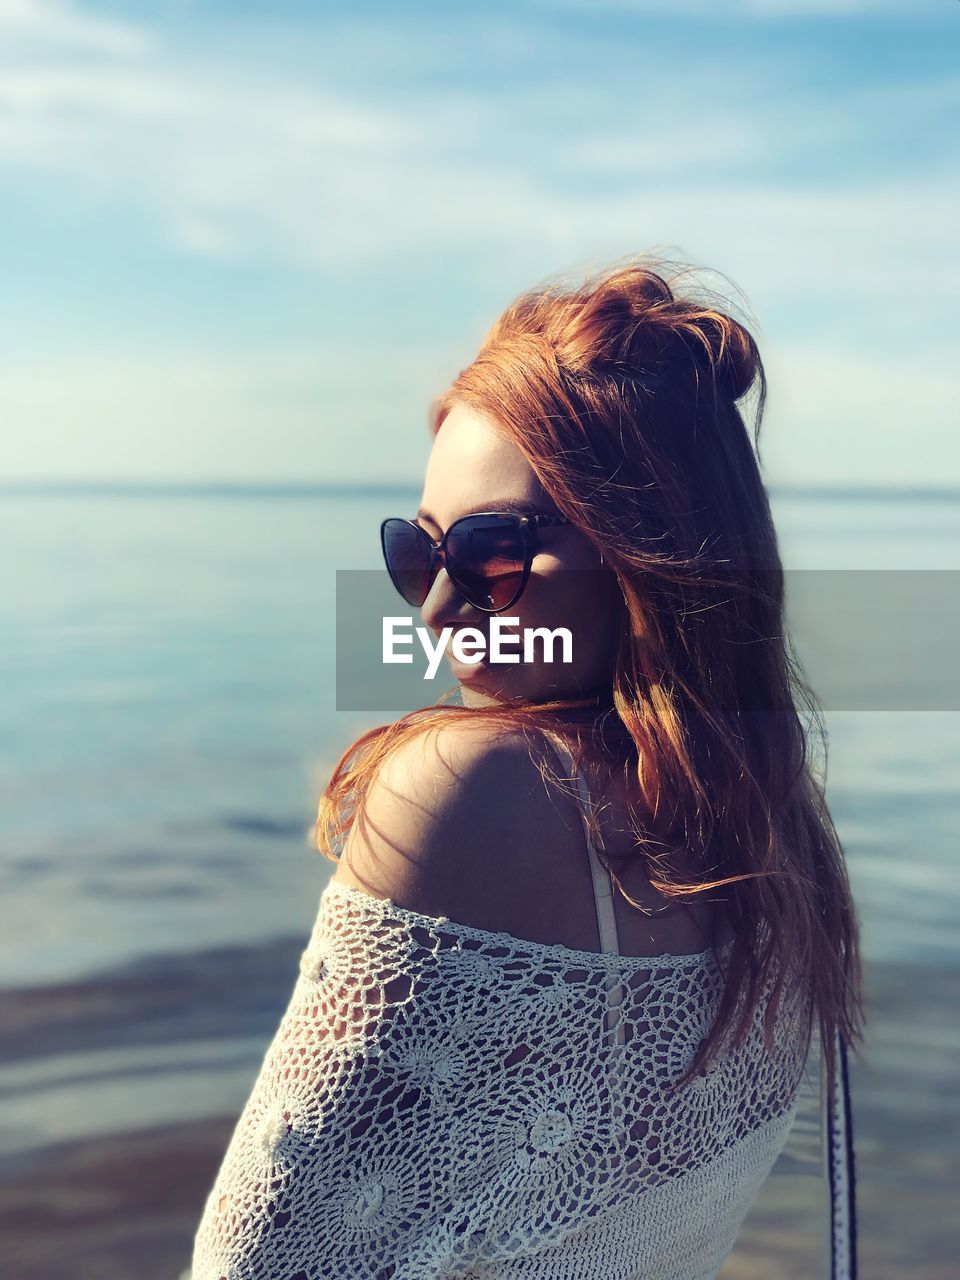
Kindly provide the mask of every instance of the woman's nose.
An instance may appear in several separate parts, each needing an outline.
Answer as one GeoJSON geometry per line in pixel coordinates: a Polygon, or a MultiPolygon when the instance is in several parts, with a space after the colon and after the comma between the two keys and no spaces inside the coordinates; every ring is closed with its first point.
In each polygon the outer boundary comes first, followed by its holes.
{"type": "Polygon", "coordinates": [[[445,626],[466,625],[466,615],[473,609],[459,594],[450,579],[444,567],[440,566],[420,610],[423,623],[438,634],[445,626]]]}

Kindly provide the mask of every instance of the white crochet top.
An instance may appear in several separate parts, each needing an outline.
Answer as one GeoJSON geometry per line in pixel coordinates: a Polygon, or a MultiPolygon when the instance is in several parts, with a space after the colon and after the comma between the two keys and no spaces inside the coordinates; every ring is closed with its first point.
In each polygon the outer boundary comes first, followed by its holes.
{"type": "MultiPolygon", "coordinates": [[[[722,985],[721,965],[729,951],[649,957],[619,955],[609,880],[585,826],[603,953],[542,944],[421,914],[332,879],[326,886],[290,999],[207,1198],[193,1247],[193,1280],[714,1280],[751,1202],[788,1138],[805,1064],[807,1004],[797,993],[783,1002],[772,1054],[761,1042],[762,1004],[746,1041],[680,1092],[671,1091],[708,1028],[722,985]]],[[[582,803],[589,803],[582,779],[563,750],[582,803]]]]}

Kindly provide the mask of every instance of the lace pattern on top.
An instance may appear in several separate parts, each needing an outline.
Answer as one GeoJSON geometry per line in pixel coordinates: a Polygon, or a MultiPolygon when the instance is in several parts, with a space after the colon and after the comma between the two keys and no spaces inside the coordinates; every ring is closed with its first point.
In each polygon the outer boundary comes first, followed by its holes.
{"type": "Polygon", "coordinates": [[[468,1277],[693,1280],[715,1276],[752,1198],[787,1138],[803,1070],[809,1011],[797,988],[786,988],[772,1053],[764,1048],[761,1027],[768,988],[745,1043],[724,1053],[685,1090],[673,1090],[711,1022],[723,985],[724,948],[694,955],[643,957],[572,950],[423,915],[337,881],[325,887],[294,990],[217,1174],[195,1239],[192,1280],[464,1280],[468,1277]],[[619,993],[613,1028],[606,1026],[611,975],[619,993]]]}

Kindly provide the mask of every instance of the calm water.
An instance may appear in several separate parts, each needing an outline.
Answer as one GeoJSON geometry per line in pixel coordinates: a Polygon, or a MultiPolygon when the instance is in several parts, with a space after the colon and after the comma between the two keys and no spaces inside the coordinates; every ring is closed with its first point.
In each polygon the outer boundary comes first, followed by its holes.
{"type": "MultiPolygon", "coordinates": [[[[289,495],[267,492],[240,494],[5,494],[0,496],[2,741],[0,868],[0,984],[6,986],[77,977],[139,956],[307,933],[330,865],[311,849],[309,834],[318,796],[337,757],[360,729],[385,718],[335,712],[333,615],[336,568],[380,568],[376,526],[385,513],[411,514],[417,492],[289,495]]],[[[829,711],[828,797],[847,849],[869,957],[937,964],[957,959],[960,880],[956,875],[960,714],[943,712],[829,711]]],[[[954,500],[829,497],[808,494],[772,496],[783,556],[788,569],[960,569],[960,503],[954,500]]]]}
{"type": "MultiPolygon", "coordinates": [[[[30,1160],[39,1160],[48,1210],[55,1215],[76,1189],[55,1181],[64,1150],[94,1161],[104,1138],[163,1125],[168,1136],[210,1117],[235,1118],[246,1098],[295,979],[297,959],[332,867],[313,850],[309,836],[318,798],[338,757],[361,730],[386,718],[334,711],[334,570],[380,568],[377,528],[384,514],[412,514],[418,494],[8,493],[0,493],[0,706],[0,1104],[0,1187],[17,1187],[30,1160]]],[[[828,711],[828,798],[845,847],[862,922],[869,1004],[868,1059],[853,1072],[864,1271],[881,1278],[952,1276],[957,1247],[947,1228],[959,1178],[956,998],[960,956],[960,878],[957,873],[960,711],[828,711]]],[[[954,595],[960,564],[960,505],[955,498],[856,497],[774,493],[774,511],[787,570],[946,570],[937,587],[954,595]]],[[[768,1180],[726,1275],[810,1276],[823,1230],[816,1109],[811,1095],[776,1169],[796,1176],[768,1180]]],[[[867,668],[879,637],[855,628],[842,589],[826,630],[828,664],[867,668]],[[859,636],[844,655],[836,641],[859,636]]],[[[942,636],[918,620],[902,672],[935,696],[942,684],[942,636]]],[[[136,1161],[118,1178],[104,1228],[152,1213],[136,1161]]],[[[168,1241],[171,1276],[185,1263],[198,1202],[168,1241]]],[[[172,1187],[184,1156],[175,1146],[167,1155],[172,1187]]],[[[162,1160],[163,1140],[151,1137],[141,1149],[162,1160]]]]}

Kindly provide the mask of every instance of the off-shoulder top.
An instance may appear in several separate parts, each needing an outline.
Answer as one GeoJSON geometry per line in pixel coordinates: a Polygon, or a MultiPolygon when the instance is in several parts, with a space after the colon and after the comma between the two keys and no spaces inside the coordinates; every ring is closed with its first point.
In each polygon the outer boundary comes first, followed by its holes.
{"type": "Polygon", "coordinates": [[[807,1059],[809,1011],[801,989],[785,988],[772,1052],[762,1042],[763,1003],[745,1042],[725,1051],[684,1089],[674,1089],[712,1021],[730,945],[691,955],[619,955],[610,877],[597,857],[585,816],[588,792],[560,739],[555,742],[578,792],[592,874],[602,952],[575,950],[427,916],[332,879],[325,887],[292,994],[214,1179],[194,1241],[191,1280],[714,1280],[752,1201],[786,1141],[807,1059]]]}

